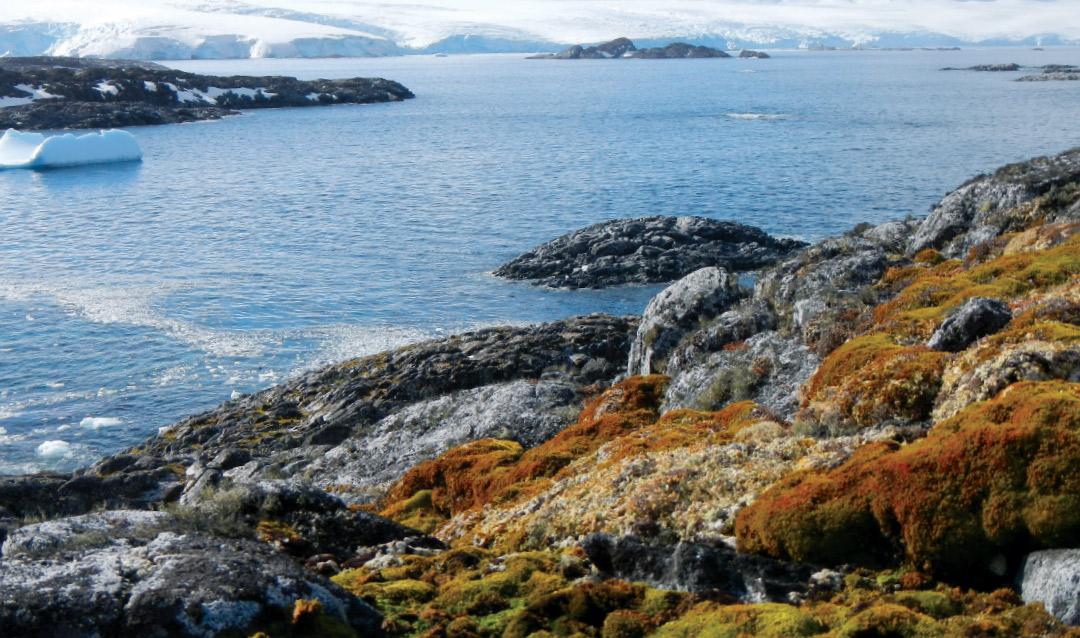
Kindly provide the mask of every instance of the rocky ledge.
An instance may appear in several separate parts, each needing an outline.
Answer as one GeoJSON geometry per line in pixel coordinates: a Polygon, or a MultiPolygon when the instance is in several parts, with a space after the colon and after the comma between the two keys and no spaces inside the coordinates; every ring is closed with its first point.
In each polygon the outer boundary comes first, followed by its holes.
{"type": "Polygon", "coordinates": [[[67,58],[0,58],[0,129],[13,128],[24,130],[99,128],[171,123],[215,119],[247,109],[394,102],[414,97],[410,91],[396,82],[378,78],[303,81],[287,77],[206,76],[179,71],[152,63],[120,60],[101,61],[67,58]]]}
{"type": "Polygon", "coordinates": [[[699,217],[676,217],[655,216],[604,222],[568,234],[544,244],[499,267],[493,274],[507,279],[530,280],[539,285],[568,288],[599,288],[617,285],[669,282],[704,267],[718,266],[735,271],[755,270],[772,264],[806,245],[802,242],[790,239],[775,239],[757,228],[733,222],[716,221],[699,217]]]}
{"type": "MultiPolygon", "coordinates": [[[[639,49],[628,38],[619,38],[608,42],[593,46],[574,45],[560,52],[552,54],[538,54],[528,59],[574,60],[583,59],[676,59],[699,58],[730,58],[729,54],[724,51],[704,46],[699,46],[678,42],[655,48],[639,49]]],[[[755,52],[743,52],[755,54],[740,57],[750,57],[769,58],[767,54],[755,52]]]]}
{"type": "Polygon", "coordinates": [[[1080,638],[1080,515],[1080,149],[1008,166],[972,180],[944,197],[926,219],[865,225],[787,255],[762,271],[751,291],[728,269],[711,264],[675,281],[650,302],[642,318],[591,315],[535,326],[481,330],[329,367],[178,423],[139,446],[72,473],[9,477],[0,480],[0,632],[6,636],[371,636],[444,638],[675,638],[752,635],[794,638],[1027,636],[1080,638]]]}

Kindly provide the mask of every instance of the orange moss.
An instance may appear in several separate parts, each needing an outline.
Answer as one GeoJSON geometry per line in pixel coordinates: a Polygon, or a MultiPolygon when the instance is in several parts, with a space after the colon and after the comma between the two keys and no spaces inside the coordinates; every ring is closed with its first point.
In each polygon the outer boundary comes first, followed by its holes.
{"type": "Polygon", "coordinates": [[[832,352],[825,360],[803,390],[803,409],[797,420],[801,422],[814,422],[843,428],[848,424],[869,425],[891,417],[918,420],[928,418],[940,386],[946,354],[920,346],[900,346],[886,334],[871,334],[852,339],[832,352]]]}
{"type": "Polygon", "coordinates": [[[516,442],[486,439],[469,443],[450,450],[434,460],[426,461],[408,472],[389,491],[382,503],[383,515],[403,523],[420,518],[428,528],[431,523],[471,509],[504,502],[538,492],[564,467],[608,442],[657,420],[659,407],[668,379],[660,374],[643,377],[633,377],[609,389],[585,407],[577,423],[542,445],[526,451],[516,442]],[[416,502],[415,495],[430,490],[430,507],[416,502]]]}
{"type": "Polygon", "coordinates": [[[914,567],[962,581],[990,577],[986,564],[998,552],[1012,558],[1032,548],[1069,545],[1080,533],[1080,384],[1054,381],[1015,383],[992,400],[974,404],[934,428],[926,438],[903,447],[893,442],[872,444],[859,449],[843,466],[831,471],[813,470],[790,474],[739,514],[736,524],[739,547],[743,551],[820,564],[857,563],[875,565],[895,563],[902,554],[914,567]]]}

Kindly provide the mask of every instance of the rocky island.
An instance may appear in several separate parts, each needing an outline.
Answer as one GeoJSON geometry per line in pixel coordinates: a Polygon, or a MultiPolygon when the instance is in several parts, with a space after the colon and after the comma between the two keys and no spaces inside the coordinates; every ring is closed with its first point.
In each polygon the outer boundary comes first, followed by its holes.
{"type": "MultiPolygon", "coordinates": [[[[75,472],[0,477],[0,636],[338,636],[687,638],[694,636],[868,637],[1080,636],[1080,390],[1080,153],[1079,149],[1000,168],[948,193],[926,218],[863,226],[811,246],[776,246],[752,290],[740,286],[730,267],[713,263],[684,275],[651,300],[642,317],[584,316],[541,325],[471,332],[329,367],[178,422],[142,444],[75,472]]],[[[705,220],[652,218],[627,221],[626,236],[665,235],[705,220]]],[[[767,238],[744,228],[728,241],[763,244],[767,238]]]]}
{"type": "Polygon", "coordinates": [[[0,129],[41,130],[103,128],[174,123],[221,118],[245,109],[395,102],[415,97],[399,83],[379,78],[361,78],[303,81],[287,77],[207,76],[179,71],[155,64],[139,61],[41,57],[37,58],[0,58],[0,129]]]}
{"type": "MultiPolygon", "coordinates": [[[[709,47],[693,45],[679,42],[656,48],[638,49],[630,39],[618,38],[612,41],[593,46],[574,45],[560,52],[552,54],[538,54],[528,59],[574,60],[583,59],[676,59],[699,58],[728,58],[732,56],[727,52],[709,47]]],[[[752,51],[740,57],[749,57],[768,58],[767,54],[752,51]]]]}

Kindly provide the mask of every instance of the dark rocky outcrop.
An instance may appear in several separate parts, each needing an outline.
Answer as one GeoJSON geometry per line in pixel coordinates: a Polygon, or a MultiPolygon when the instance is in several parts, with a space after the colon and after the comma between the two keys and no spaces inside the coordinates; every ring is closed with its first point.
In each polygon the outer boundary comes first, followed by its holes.
{"type": "Polygon", "coordinates": [[[731,547],[684,542],[673,545],[651,545],[634,536],[615,537],[609,534],[592,534],[579,543],[589,559],[603,574],[633,582],[644,582],[657,588],[688,591],[719,590],[746,602],[789,602],[794,594],[803,594],[808,590],[811,576],[816,570],[810,566],[738,554],[731,547]]]}
{"type": "Polygon", "coordinates": [[[701,268],[714,266],[733,271],[751,270],[763,267],[785,258],[806,244],[797,240],[773,238],[759,229],[734,222],[717,221],[698,217],[676,217],[655,216],[604,222],[573,232],[533,249],[496,269],[494,275],[508,279],[531,280],[540,285],[575,288],[598,288],[616,285],[670,282],[701,268]]]}
{"type": "Polygon", "coordinates": [[[97,128],[183,122],[219,118],[243,109],[391,102],[412,98],[414,94],[398,83],[378,78],[303,81],[287,77],[207,76],[179,71],[151,63],[118,60],[100,61],[66,58],[2,58],[0,62],[0,96],[33,100],[28,104],[0,108],[0,128],[10,127],[24,129],[97,128]]]}
{"type": "Polygon", "coordinates": [[[619,38],[609,42],[593,46],[574,45],[560,52],[553,54],[541,54],[533,56],[529,59],[550,59],[567,60],[590,59],[623,59],[627,58],[646,59],[724,58],[732,57],[726,52],[706,46],[699,46],[678,42],[655,48],[639,49],[628,38],[619,38]]]}
{"type": "Polygon", "coordinates": [[[995,333],[1011,321],[1012,315],[1007,305],[1000,301],[981,297],[975,297],[970,299],[953,314],[940,325],[926,345],[932,349],[953,352],[957,352],[964,349],[977,339],[995,333]]]}
{"type": "Polygon", "coordinates": [[[968,67],[959,68],[955,67],[947,67],[940,69],[943,71],[965,71],[988,72],[1011,72],[1021,70],[1021,65],[1014,63],[1006,63],[1004,64],[988,64],[976,65],[968,67]]]}
{"type": "Polygon", "coordinates": [[[646,49],[640,49],[632,53],[630,57],[641,59],[674,59],[697,58],[727,58],[731,57],[728,53],[711,47],[691,45],[684,43],[674,43],[661,47],[646,49]]]}
{"type": "Polygon", "coordinates": [[[742,50],[739,55],[739,58],[746,59],[767,59],[771,57],[765,52],[751,50],[742,50]]]}

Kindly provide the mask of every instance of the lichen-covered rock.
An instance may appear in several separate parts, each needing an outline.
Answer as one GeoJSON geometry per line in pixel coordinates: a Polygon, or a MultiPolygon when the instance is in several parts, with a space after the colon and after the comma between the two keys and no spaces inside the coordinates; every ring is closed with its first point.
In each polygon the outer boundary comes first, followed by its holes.
{"type": "Polygon", "coordinates": [[[391,487],[384,501],[384,515],[407,524],[416,519],[423,519],[433,526],[449,517],[476,508],[495,505],[539,491],[554,476],[575,459],[588,454],[607,442],[656,420],[660,401],[667,378],[659,375],[633,377],[609,389],[585,408],[577,423],[543,444],[529,450],[512,441],[484,439],[455,448],[412,469],[391,487]]]}
{"type": "Polygon", "coordinates": [[[758,333],[742,341],[735,341],[705,356],[699,355],[693,366],[682,366],[686,369],[674,374],[665,396],[665,409],[716,410],[733,401],[750,400],[777,413],[781,418],[790,419],[795,415],[799,405],[798,391],[818,368],[821,358],[809,350],[799,337],[782,337],[778,332],[770,330],[758,333]]]}
{"type": "MultiPolygon", "coordinates": [[[[133,517],[127,513],[110,513],[124,524],[99,529],[101,521],[82,520],[71,523],[72,530],[83,530],[64,542],[52,545],[53,556],[38,558],[16,551],[0,560],[0,634],[30,638],[77,638],[107,635],[158,636],[205,638],[231,632],[246,635],[275,624],[288,627],[300,600],[318,600],[323,612],[313,619],[315,626],[344,635],[381,635],[381,619],[378,613],[331,582],[311,572],[261,542],[167,532],[145,535],[128,526],[133,517]]],[[[23,530],[21,537],[56,537],[55,530],[23,530]]]]}
{"type": "MultiPolygon", "coordinates": [[[[560,378],[582,385],[605,381],[618,372],[614,368],[589,362],[625,360],[636,318],[592,315],[532,326],[508,328],[490,328],[423,343],[318,370],[296,380],[226,403],[211,411],[185,419],[131,451],[141,455],[164,456],[182,453],[215,456],[223,449],[248,450],[257,455],[292,454],[300,447],[337,446],[351,437],[366,437],[380,420],[408,406],[463,390],[562,373],[560,378]]],[[[300,471],[310,460],[304,459],[291,470],[300,471]]]]}
{"type": "MultiPolygon", "coordinates": [[[[983,363],[972,366],[968,356],[958,360],[947,367],[943,377],[942,386],[932,413],[934,422],[939,422],[952,416],[972,403],[989,399],[1008,386],[1019,381],[1042,381],[1061,379],[1073,382],[1080,382],[1080,345],[1039,340],[1032,340],[1004,348],[998,355],[983,363]]],[[[977,349],[969,358],[978,361],[984,354],[977,349]]]]}
{"type": "Polygon", "coordinates": [[[718,267],[733,271],[753,270],[772,264],[805,245],[800,241],[773,238],[759,229],[734,222],[716,221],[699,217],[653,217],[609,221],[572,232],[542,245],[499,267],[494,274],[505,278],[527,280],[553,287],[596,288],[633,283],[637,284],[670,282],[705,267],[718,267]]]}
{"type": "Polygon", "coordinates": [[[1014,383],[990,401],[976,403],[931,430],[925,438],[903,446],[896,443],[878,443],[862,447],[843,465],[833,471],[796,472],[784,478],[739,515],[736,526],[740,550],[818,564],[894,564],[903,558],[916,567],[958,582],[986,584],[1016,571],[1020,555],[1033,549],[1069,545],[1080,533],[1080,384],[1054,381],[1014,383]]]}
{"type": "MultiPolygon", "coordinates": [[[[355,507],[350,508],[339,498],[325,490],[302,483],[279,480],[264,480],[256,482],[233,482],[226,479],[213,487],[200,490],[198,481],[193,483],[183,502],[183,515],[192,525],[210,532],[258,533],[262,524],[272,523],[279,529],[288,529],[288,553],[305,558],[312,555],[329,554],[341,561],[352,557],[357,547],[365,547],[423,535],[416,530],[355,507]],[[215,524],[225,529],[215,529],[215,524]]],[[[428,539],[429,545],[439,546],[438,540],[428,539]]]]}
{"type": "Polygon", "coordinates": [[[926,344],[930,349],[952,352],[957,352],[964,349],[977,339],[995,333],[1011,321],[1012,315],[1007,305],[1000,301],[981,297],[971,297],[942,323],[926,344]]]}
{"type": "MultiPolygon", "coordinates": [[[[454,447],[476,439],[489,438],[512,439],[527,449],[539,445],[576,421],[585,397],[580,384],[569,381],[540,379],[532,381],[520,380],[462,391],[413,404],[380,420],[366,434],[351,437],[334,447],[306,449],[290,455],[280,454],[269,460],[288,464],[307,461],[296,476],[323,486],[345,485],[365,489],[396,480],[411,468],[454,447]]],[[[263,472],[273,472],[268,463],[263,472]]]]}
{"type": "Polygon", "coordinates": [[[1067,219],[1075,220],[1069,212],[1080,196],[1080,150],[1073,150],[1056,156],[1037,158],[1021,163],[1006,166],[989,175],[977,177],[944,197],[914,234],[906,252],[910,257],[927,248],[939,249],[947,258],[962,258],[977,244],[1006,233],[1024,229],[1035,223],[1050,223],[1067,219]]]}
{"type": "Polygon", "coordinates": [[[666,357],[679,342],[689,329],[697,326],[702,318],[717,316],[745,295],[737,283],[737,277],[720,268],[708,267],[693,272],[663,290],[650,301],[644,313],[636,335],[631,345],[628,368],[628,375],[645,375],[664,372],[666,357]]]}
{"type": "Polygon", "coordinates": [[[1024,558],[1017,583],[1025,603],[1039,602],[1043,604],[1047,611],[1065,624],[1075,626],[1080,625],[1080,549],[1059,549],[1033,552],[1024,558]]]}

